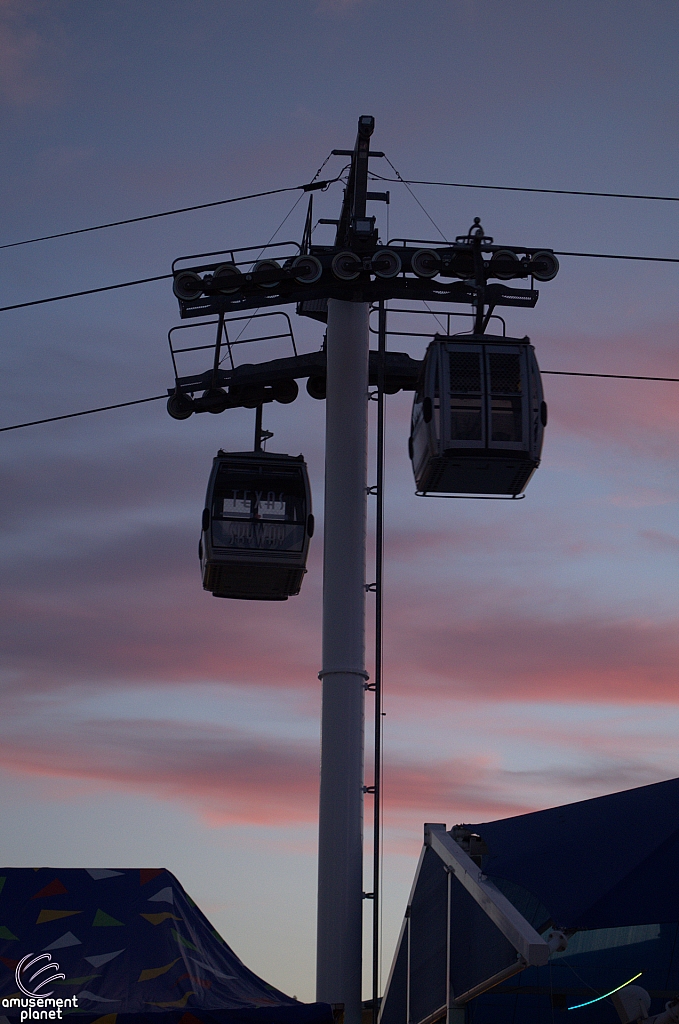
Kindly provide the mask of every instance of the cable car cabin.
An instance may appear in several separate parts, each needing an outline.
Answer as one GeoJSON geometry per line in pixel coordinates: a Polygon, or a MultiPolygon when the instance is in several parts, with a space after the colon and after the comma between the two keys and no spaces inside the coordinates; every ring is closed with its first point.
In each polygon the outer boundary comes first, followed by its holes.
{"type": "Polygon", "coordinates": [[[200,555],[204,588],[217,597],[256,600],[282,601],[299,593],[305,572],[308,548],[314,525],[307,468],[303,458],[265,452],[227,453],[220,450],[213,462],[203,515],[200,555]]]}
{"type": "Polygon", "coordinates": [[[418,492],[515,496],[521,493],[539,464],[547,412],[536,357],[528,338],[519,339],[481,335],[446,337],[437,335],[428,347],[418,388],[414,400],[409,448],[418,492]]]}

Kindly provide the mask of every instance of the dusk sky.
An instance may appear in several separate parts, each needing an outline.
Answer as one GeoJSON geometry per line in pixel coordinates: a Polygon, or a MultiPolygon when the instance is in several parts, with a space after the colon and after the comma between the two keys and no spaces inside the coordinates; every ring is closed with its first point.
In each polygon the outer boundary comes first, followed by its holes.
{"type": "MultiPolygon", "coordinates": [[[[173,872],[247,965],[288,993],[313,1000],[320,689],[322,530],[316,531],[301,596],[279,604],[216,600],[201,589],[197,547],[205,488],[215,450],[250,448],[255,414],[243,409],[173,421],[162,401],[0,434],[2,531],[0,710],[0,860],[10,866],[165,867],[173,872]]],[[[352,148],[359,114],[375,115],[374,143],[406,178],[475,184],[677,196],[679,8],[674,0],[114,0],[0,0],[2,243],[308,182],[334,148],[352,148]]],[[[426,822],[483,821],[670,778],[679,774],[679,384],[544,376],[549,412],[542,463],[521,502],[418,500],[407,454],[411,393],[388,398],[385,578],[385,829],[384,948],[389,963],[426,822]]],[[[2,313],[0,426],[161,394],[173,383],[166,332],[181,321],[170,282],[160,282],[2,313]]],[[[535,310],[505,309],[508,335],[531,336],[541,369],[679,377],[679,264],[563,257],[559,277],[542,286],[535,310]]],[[[0,306],[167,273],[178,255],[268,242],[301,238],[307,199],[290,193],[0,251],[0,306]]],[[[679,203],[413,185],[415,197],[447,238],[466,232],[476,215],[496,242],[570,251],[679,258],[679,203]]],[[[316,516],[322,519],[324,406],[302,390],[296,404],[265,406],[264,425],[276,434],[269,448],[308,459],[316,516]]],[[[381,237],[440,238],[411,193],[392,182],[390,207],[375,205],[381,237]]],[[[323,329],[288,307],[300,351],[319,349],[323,329]]],[[[316,217],[338,216],[341,183],[316,197],[316,217]]],[[[392,315],[390,327],[437,332],[435,318],[392,315]]],[[[288,353],[263,343],[242,347],[241,361],[255,362],[288,353]]],[[[391,337],[389,346],[422,358],[427,338],[391,337]]],[[[336,177],[346,161],[333,156],[321,176],[336,177]]],[[[319,225],[313,240],[331,243],[333,229],[319,225]]],[[[374,172],[394,177],[386,160],[374,160],[374,172]]]]}

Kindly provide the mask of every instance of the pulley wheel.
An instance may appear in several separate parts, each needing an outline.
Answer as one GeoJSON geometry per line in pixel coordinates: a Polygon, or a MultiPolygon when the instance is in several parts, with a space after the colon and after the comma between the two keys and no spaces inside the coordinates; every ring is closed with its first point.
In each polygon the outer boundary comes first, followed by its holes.
{"type": "Polygon", "coordinates": [[[221,264],[214,272],[212,284],[216,288],[223,294],[232,294],[240,290],[241,285],[239,280],[242,276],[241,272],[235,264],[231,263],[221,264]]]}
{"type": "Polygon", "coordinates": [[[376,252],[372,258],[371,263],[371,270],[378,278],[388,279],[396,277],[401,272],[402,264],[400,256],[392,250],[388,249],[384,249],[376,252]]]}
{"type": "Polygon", "coordinates": [[[464,280],[474,277],[475,272],[473,255],[469,252],[458,252],[453,255],[446,273],[464,280]]]}
{"type": "MultiPolygon", "coordinates": [[[[279,272],[281,268],[279,264],[274,260],[262,260],[253,265],[253,273],[257,273],[262,271],[279,272]]],[[[258,286],[265,289],[272,289],[277,287],[280,282],[280,278],[278,276],[274,281],[257,282],[258,286]]]]}
{"type": "Polygon", "coordinates": [[[546,282],[552,280],[557,274],[559,270],[559,262],[556,256],[552,253],[548,251],[540,251],[533,254],[530,261],[529,268],[534,278],[539,281],[546,282]]]}
{"type": "Polygon", "coordinates": [[[418,276],[424,278],[431,278],[437,275],[441,268],[441,260],[439,254],[433,250],[429,249],[420,249],[415,252],[411,259],[411,270],[418,276]]]}
{"type": "Polygon", "coordinates": [[[173,286],[173,291],[176,297],[182,301],[191,301],[200,297],[203,293],[203,279],[194,271],[187,270],[181,271],[174,277],[173,286]]]}
{"type": "Polygon", "coordinates": [[[492,254],[489,265],[489,275],[497,278],[501,280],[509,280],[515,277],[517,272],[520,268],[520,260],[516,253],[510,250],[505,249],[503,250],[498,250],[492,254]]]}
{"type": "Polygon", "coordinates": [[[190,396],[180,391],[170,396],[167,403],[167,411],[172,418],[179,420],[183,420],[188,418],[193,414],[194,410],[193,402],[190,396]]]}
{"type": "Polygon", "coordinates": [[[313,398],[319,400],[324,400],[326,397],[326,377],[315,376],[313,377],[309,377],[306,387],[308,394],[313,398]]]}
{"type": "Polygon", "coordinates": [[[239,394],[240,402],[245,408],[253,409],[263,404],[267,401],[267,394],[265,386],[256,384],[244,384],[239,394]]]}
{"type": "Polygon", "coordinates": [[[276,381],[272,386],[273,399],[280,404],[289,404],[295,401],[299,393],[299,387],[295,379],[276,381]]]}
{"type": "Polygon", "coordinates": [[[201,397],[201,401],[205,410],[213,414],[217,414],[222,412],[230,406],[229,397],[223,389],[219,388],[210,388],[205,391],[201,397]]]}
{"type": "Polygon", "coordinates": [[[332,271],[337,278],[343,281],[352,281],[359,277],[362,270],[362,261],[359,256],[352,252],[348,251],[344,251],[337,254],[332,261],[332,271]]]}
{"type": "Polygon", "coordinates": [[[292,266],[297,272],[294,279],[301,284],[312,284],[317,282],[323,274],[323,267],[320,261],[316,257],[307,255],[298,257],[292,262],[292,266]]]}

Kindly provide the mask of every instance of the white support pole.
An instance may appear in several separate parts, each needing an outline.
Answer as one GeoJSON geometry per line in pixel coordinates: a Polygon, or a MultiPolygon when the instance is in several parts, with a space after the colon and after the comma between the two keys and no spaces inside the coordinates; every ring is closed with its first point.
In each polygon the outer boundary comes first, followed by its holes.
{"type": "Polygon", "coordinates": [[[367,303],[328,299],[327,370],[323,620],[322,707],[317,944],[317,1000],[345,1005],[345,1024],[361,1024],[361,1004],[363,903],[363,793],[365,673],[365,595],[367,488],[367,421],[369,336],[367,303]]]}

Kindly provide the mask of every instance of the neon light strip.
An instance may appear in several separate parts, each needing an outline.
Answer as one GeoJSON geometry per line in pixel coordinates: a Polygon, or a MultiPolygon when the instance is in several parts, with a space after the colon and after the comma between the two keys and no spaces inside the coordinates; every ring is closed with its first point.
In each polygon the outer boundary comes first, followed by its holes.
{"type": "Polygon", "coordinates": [[[590,1005],[607,998],[633,982],[639,978],[644,972],[640,972],[624,983],[605,994],[584,1003],[568,1007],[569,1010],[575,1009],[590,1005]]]}

